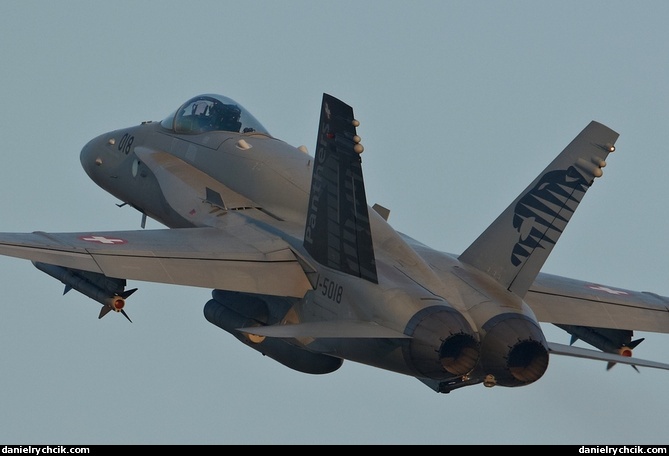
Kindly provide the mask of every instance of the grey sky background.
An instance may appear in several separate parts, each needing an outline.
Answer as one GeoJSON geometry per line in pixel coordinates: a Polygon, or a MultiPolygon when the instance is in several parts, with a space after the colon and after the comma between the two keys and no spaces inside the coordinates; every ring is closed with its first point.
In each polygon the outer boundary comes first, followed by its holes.
{"type": "MultiPolygon", "coordinates": [[[[192,95],[217,92],[241,102],[276,138],[314,150],[321,96],[327,92],[353,105],[364,146],[363,162],[368,200],[391,208],[390,222],[399,230],[439,250],[460,253],[592,119],[600,121],[621,134],[602,176],[588,193],[544,267],[544,271],[599,283],[669,296],[668,215],[669,3],[662,1],[295,1],[0,1],[0,140],[2,144],[0,230],[24,232],[139,229],[141,216],[90,182],[79,164],[79,150],[91,138],[107,131],[165,117],[192,95]]],[[[211,290],[134,282],[127,285],[139,288],[125,307],[134,323],[114,314],[97,320],[100,305],[73,291],[62,297],[63,285],[34,268],[29,261],[0,257],[0,444],[667,444],[668,371],[617,365],[607,373],[606,363],[554,356],[544,377],[530,386],[515,388],[472,386],[440,396],[415,379],[348,362],[337,372],[323,376],[301,375],[254,351],[205,320],[201,312],[211,290]]],[[[634,351],[637,357],[669,362],[669,335],[638,333],[647,339],[634,351]]],[[[546,324],[547,339],[568,344],[569,334],[546,324]]],[[[150,220],[146,229],[162,227],[150,220]]]]}

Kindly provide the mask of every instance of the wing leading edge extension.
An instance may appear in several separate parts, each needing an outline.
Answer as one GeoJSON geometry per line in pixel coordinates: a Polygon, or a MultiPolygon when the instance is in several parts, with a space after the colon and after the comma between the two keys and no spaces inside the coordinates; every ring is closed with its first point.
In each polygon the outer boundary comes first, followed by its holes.
{"type": "Polygon", "coordinates": [[[458,258],[463,262],[469,264],[488,274],[518,296],[523,297],[535,279],[585,194],[596,178],[601,176],[609,153],[613,151],[618,133],[593,120],[510,205],[458,258]]]}

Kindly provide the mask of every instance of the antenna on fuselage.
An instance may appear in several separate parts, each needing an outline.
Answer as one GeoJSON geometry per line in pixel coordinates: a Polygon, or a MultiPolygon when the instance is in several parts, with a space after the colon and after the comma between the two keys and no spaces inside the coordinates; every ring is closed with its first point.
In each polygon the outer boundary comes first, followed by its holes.
{"type": "MultiPolygon", "coordinates": [[[[141,228],[144,229],[145,229],[147,217],[146,213],[133,206],[131,207],[133,207],[139,211],[142,215],[141,224],[141,228]]],[[[125,206],[129,203],[125,202],[121,204],[115,204],[120,208],[125,206]]]]}

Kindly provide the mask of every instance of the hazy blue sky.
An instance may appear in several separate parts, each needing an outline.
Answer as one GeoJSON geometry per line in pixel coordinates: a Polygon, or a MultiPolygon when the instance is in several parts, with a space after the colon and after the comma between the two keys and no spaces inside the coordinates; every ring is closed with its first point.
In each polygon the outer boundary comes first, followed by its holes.
{"type": "MultiPolygon", "coordinates": [[[[2,145],[0,231],[66,231],[139,229],[141,216],[90,182],[79,163],[80,148],[95,135],[148,120],[160,120],[193,95],[212,92],[229,96],[248,108],[272,134],[293,145],[314,148],[322,92],[329,93],[353,105],[365,149],[363,160],[368,200],[389,207],[394,227],[436,248],[459,254],[592,119],[620,132],[616,150],[549,258],[543,271],[614,286],[669,295],[669,189],[666,182],[669,165],[669,2],[663,1],[213,1],[6,1],[0,2],[0,141],[2,145]]],[[[63,286],[22,259],[0,258],[0,444],[666,444],[669,372],[620,365],[607,372],[605,363],[554,356],[542,380],[523,388],[473,386],[440,396],[415,379],[348,362],[337,372],[323,376],[303,375],[260,355],[204,319],[202,310],[211,290],[133,282],[139,289],[126,305],[133,324],[116,314],[97,320],[100,305],[74,292],[62,296],[63,286]]],[[[669,335],[637,334],[647,339],[634,351],[637,357],[669,362],[669,335]]],[[[547,324],[548,340],[568,344],[569,335],[547,324]]]]}

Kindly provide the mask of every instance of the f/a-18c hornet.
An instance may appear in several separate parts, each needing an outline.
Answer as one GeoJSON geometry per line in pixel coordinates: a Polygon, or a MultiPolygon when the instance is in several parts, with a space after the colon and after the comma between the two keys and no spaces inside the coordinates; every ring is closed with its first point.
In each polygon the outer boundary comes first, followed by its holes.
{"type": "Polygon", "coordinates": [[[125,290],[127,279],[213,289],[211,298],[204,306],[204,317],[253,349],[297,371],[313,374],[330,374],[348,360],[414,377],[441,394],[470,385],[514,387],[532,384],[545,374],[551,354],[564,355],[654,368],[669,369],[669,365],[632,357],[632,351],[643,339],[633,340],[633,331],[669,333],[669,298],[650,293],[625,290],[543,273],[541,269],[588,189],[601,174],[619,134],[594,120],[585,127],[470,246],[458,255],[437,251],[390,227],[388,208],[367,203],[361,163],[362,146],[351,106],[324,93],[314,155],[272,136],[254,116],[235,101],[222,95],[206,94],[188,100],[162,121],[150,122],[102,134],[84,145],[79,160],[94,183],[142,214],[142,229],[110,232],[32,233],[0,233],[0,254],[31,260],[37,268],[101,304],[100,319],[112,310],[126,316],[125,301],[136,289],[125,290]],[[589,349],[548,342],[539,323],[553,324],[595,348],[589,349]],[[165,229],[146,229],[146,216],[163,224],[165,229]]]}

